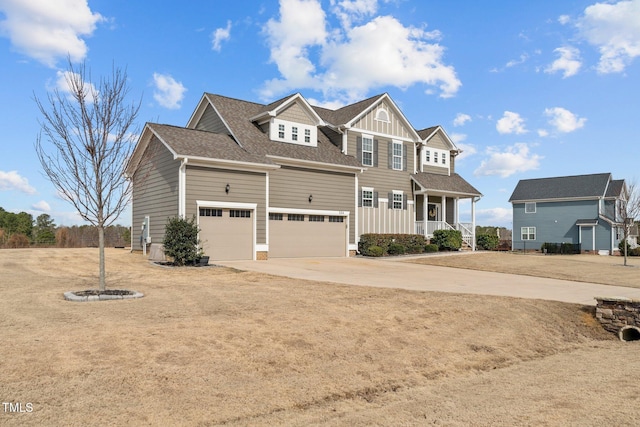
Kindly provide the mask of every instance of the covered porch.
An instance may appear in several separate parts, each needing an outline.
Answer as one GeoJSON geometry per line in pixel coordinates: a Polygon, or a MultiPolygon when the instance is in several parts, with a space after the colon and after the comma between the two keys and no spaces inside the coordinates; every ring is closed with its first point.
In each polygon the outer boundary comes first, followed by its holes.
{"type": "Polygon", "coordinates": [[[476,226],[475,217],[475,205],[482,195],[458,174],[444,175],[423,172],[411,175],[414,183],[414,198],[416,218],[415,225],[415,233],[423,235],[427,238],[431,238],[436,230],[457,230],[461,232],[463,241],[466,246],[474,251],[476,246],[475,231],[476,226]],[[459,201],[465,199],[471,199],[471,222],[460,222],[460,216],[459,201]]]}

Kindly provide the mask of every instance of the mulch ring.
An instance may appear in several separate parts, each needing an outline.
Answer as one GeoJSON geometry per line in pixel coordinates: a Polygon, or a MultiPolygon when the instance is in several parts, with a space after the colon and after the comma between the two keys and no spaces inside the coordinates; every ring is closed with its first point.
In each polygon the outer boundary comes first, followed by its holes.
{"type": "Polygon", "coordinates": [[[101,291],[97,289],[91,289],[89,290],[64,292],[64,298],[69,301],[80,302],[90,301],[113,300],[127,299],[140,298],[144,296],[142,293],[136,291],[117,289],[112,289],[101,291]]]}

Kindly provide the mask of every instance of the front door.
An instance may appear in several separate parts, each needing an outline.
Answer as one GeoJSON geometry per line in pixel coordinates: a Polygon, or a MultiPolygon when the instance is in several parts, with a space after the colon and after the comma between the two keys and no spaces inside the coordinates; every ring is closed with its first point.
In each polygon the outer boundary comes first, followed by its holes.
{"type": "Polygon", "coordinates": [[[441,207],[440,203],[428,203],[427,216],[427,220],[430,221],[440,221],[441,216],[440,215],[440,211],[441,207]]]}

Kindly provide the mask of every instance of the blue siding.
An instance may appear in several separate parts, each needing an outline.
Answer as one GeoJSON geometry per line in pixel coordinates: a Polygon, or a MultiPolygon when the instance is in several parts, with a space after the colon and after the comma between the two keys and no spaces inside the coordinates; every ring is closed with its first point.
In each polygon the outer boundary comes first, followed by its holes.
{"type": "MultiPolygon", "coordinates": [[[[535,249],[539,249],[544,242],[557,243],[580,243],[579,229],[575,224],[578,219],[596,219],[598,215],[598,200],[587,201],[541,202],[536,203],[536,213],[525,213],[525,203],[513,203],[513,249],[519,249],[535,249]],[[521,227],[536,227],[536,240],[523,241],[521,237],[521,227]]],[[[583,242],[586,234],[583,230],[583,242]]]]}

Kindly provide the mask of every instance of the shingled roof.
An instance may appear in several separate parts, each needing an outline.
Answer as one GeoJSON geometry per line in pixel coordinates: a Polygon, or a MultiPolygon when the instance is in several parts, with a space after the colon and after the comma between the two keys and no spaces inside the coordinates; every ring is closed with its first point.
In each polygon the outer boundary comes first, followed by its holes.
{"type": "Polygon", "coordinates": [[[350,155],[344,155],[339,148],[332,144],[324,133],[318,131],[318,142],[316,147],[311,147],[274,141],[270,140],[269,135],[249,119],[265,111],[264,105],[213,94],[206,94],[209,100],[224,119],[234,136],[238,139],[238,143],[248,152],[257,156],[270,156],[283,157],[307,161],[354,167],[362,167],[355,157],[350,155]]]}
{"type": "Polygon", "coordinates": [[[508,202],[543,200],[558,199],[585,198],[597,198],[605,196],[611,179],[611,173],[602,173],[598,174],[570,176],[520,180],[508,202]]]}
{"type": "Polygon", "coordinates": [[[427,191],[434,191],[473,196],[483,196],[480,192],[460,176],[456,173],[450,175],[446,175],[424,172],[411,175],[414,181],[416,182],[427,191]]]}

